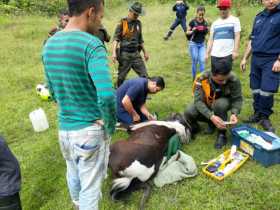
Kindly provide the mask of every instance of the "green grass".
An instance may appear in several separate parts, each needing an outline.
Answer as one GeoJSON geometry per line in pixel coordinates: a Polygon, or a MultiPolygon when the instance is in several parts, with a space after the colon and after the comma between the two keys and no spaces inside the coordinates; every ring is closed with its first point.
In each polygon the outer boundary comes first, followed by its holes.
{"type": "MultiPolygon", "coordinates": [[[[54,103],[41,101],[36,94],[35,89],[36,85],[44,81],[41,59],[42,42],[46,37],[48,31],[56,22],[55,17],[51,18],[38,16],[0,16],[0,42],[1,48],[0,61],[1,65],[0,72],[0,118],[1,124],[0,133],[5,136],[11,148],[18,158],[21,165],[23,181],[21,194],[24,210],[67,210],[72,208],[65,180],[65,164],[59,150],[57,139],[57,130],[56,107],[54,103]],[[29,113],[39,107],[43,108],[47,114],[50,125],[50,129],[42,133],[34,133],[28,117],[29,113]]],[[[199,176],[160,189],[154,188],[150,199],[147,205],[147,209],[158,209],[162,210],[177,209],[189,209],[193,210],[206,209],[246,209],[265,210],[280,209],[280,196],[279,165],[265,168],[251,159],[241,169],[221,183],[216,182],[203,175],[199,166],[199,176]]],[[[152,4],[147,9],[147,15],[142,18],[145,42],[151,58],[147,65],[150,75],[161,75],[165,77],[167,85],[167,89],[152,98],[148,103],[151,111],[156,111],[160,114],[160,118],[167,116],[172,112],[183,112],[186,105],[192,102],[191,89],[192,84],[191,73],[191,64],[187,48],[187,43],[180,27],[169,42],[164,42],[162,38],[174,17],[169,5],[152,4]]],[[[213,158],[222,152],[212,148],[216,135],[205,135],[201,134],[190,144],[184,146],[183,150],[194,158],[197,164],[201,162],[213,158]]],[[[142,192],[133,193],[130,200],[124,203],[113,203],[108,196],[111,182],[111,176],[103,184],[103,198],[101,202],[101,209],[137,209],[142,192]]],[[[249,88],[249,73],[240,74],[237,60],[234,70],[242,80],[245,103],[240,119],[245,119],[252,111],[251,104],[252,100],[249,88]]],[[[242,32],[242,52],[251,27],[254,15],[261,9],[244,7],[241,19],[244,32],[242,32]]],[[[121,17],[125,16],[127,12],[125,7],[106,11],[104,23],[112,35],[116,24],[121,17]]],[[[207,7],[207,15],[209,20],[213,21],[217,15],[216,8],[207,7]]],[[[275,113],[272,118],[276,130],[280,129],[277,123],[280,119],[275,113]]],[[[123,133],[117,132],[113,137],[113,141],[126,137],[123,133]]],[[[279,110],[279,97],[277,96],[274,109],[279,110]]],[[[116,70],[117,66],[111,65],[112,73],[116,70]]],[[[189,17],[193,17],[194,10],[192,7],[189,17]]],[[[130,73],[129,77],[134,77],[135,73],[130,73]]],[[[112,46],[108,46],[110,53],[112,46]]]]}

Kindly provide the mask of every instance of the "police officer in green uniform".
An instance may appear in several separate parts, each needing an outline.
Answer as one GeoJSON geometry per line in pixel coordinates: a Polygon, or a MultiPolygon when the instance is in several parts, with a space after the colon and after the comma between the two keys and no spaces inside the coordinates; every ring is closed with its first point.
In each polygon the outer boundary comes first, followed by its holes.
{"type": "Polygon", "coordinates": [[[116,28],[114,36],[113,49],[112,57],[114,64],[117,60],[119,62],[118,71],[118,75],[117,84],[118,88],[124,81],[131,68],[141,77],[146,77],[148,76],[145,64],[141,56],[140,52],[143,51],[145,61],[148,61],[149,57],[144,47],[144,43],[142,33],[142,26],[140,20],[138,20],[138,17],[144,15],[144,10],[142,4],[138,2],[136,2],[129,7],[129,13],[127,17],[122,19],[116,28]]]}
{"type": "Polygon", "coordinates": [[[210,127],[208,129],[210,134],[214,132],[214,128],[218,128],[218,135],[215,144],[215,149],[221,149],[227,143],[226,132],[227,126],[228,124],[235,125],[238,121],[238,115],[241,110],[243,100],[240,80],[231,72],[231,65],[226,59],[222,59],[212,63],[211,72],[209,71],[204,72],[196,78],[193,87],[194,103],[190,105],[187,109],[184,114],[187,121],[191,124],[193,133],[198,132],[199,128],[198,120],[199,121],[209,122],[208,123],[210,127]],[[232,113],[228,123],[228,112],[232,113]]]}

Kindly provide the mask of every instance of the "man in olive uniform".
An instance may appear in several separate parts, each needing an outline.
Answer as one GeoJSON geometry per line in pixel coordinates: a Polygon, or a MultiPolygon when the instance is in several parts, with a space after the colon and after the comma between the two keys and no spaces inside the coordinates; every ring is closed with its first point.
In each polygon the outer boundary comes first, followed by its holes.
{"type": "Polygon", "coordinates": [[[118,60],[119,64],[118,69],[118,73],[117,86],[119,87],[124,81],[131,68],[141,77],[148,77],[147,72],[145,64],[140,54],[141,51],[143,51],[145,61],[148,61],[149,57],[144,47],[144,43],[142,33],[142,27],[141,23],[138,19],[139,15],[144,15],[144,10],[141,3],[136,2],[129,7],[129,13],[127,17],[122,19],[116,28],[114,37],[112,58],[114,63],[118,60]]]}
{"type": "MultiPolygon", "coordinates": [[[[212,63],[211,72],[207,71],[198,76],[194,83],[193,89],[194,97],[194,103],[188,107],[185,113],[185,117],[188,122],[192,125],[192,129],[194,133],[198,131],[199,127],[198,121],[208,122],[209,126],[216,127],[218,130],[218,135],[215,144],[215,149],[221,149],[227,142],[226,133],[226,129],[228,124],[235,125],[238,121],[238,115],[241,110],[243,100],[240,80],[231,72],[231,64],[226,58],[212,63]],[[228,118],[228,110],[231,114],[229,122],[227,122],[228,118]]],[[[212,128],[212,133],[214,130],[212,128]]]]}

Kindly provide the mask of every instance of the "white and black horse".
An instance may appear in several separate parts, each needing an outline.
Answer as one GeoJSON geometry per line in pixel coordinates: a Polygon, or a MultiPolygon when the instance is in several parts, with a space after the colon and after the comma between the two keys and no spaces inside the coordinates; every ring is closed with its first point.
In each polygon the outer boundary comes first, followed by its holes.
{"type": "Polygon", "coordinates": [[[142,123],[135,125],[131,128],[131,136],[126,140],[121,140],[111,145],[110,150],[109,167],[111,168],[114,179],[110,194],[113,200],[119,199],[127,192],[133,191],[139,184],[144,183],[153,178],[158,171],[165,152],[168,146],[168,141],[176,132],[180,137],[181,141],[185,143],[189,142],[191,131],[191,127],[180,114],[174,114],[166,121],[151,121],[142,123]]]}

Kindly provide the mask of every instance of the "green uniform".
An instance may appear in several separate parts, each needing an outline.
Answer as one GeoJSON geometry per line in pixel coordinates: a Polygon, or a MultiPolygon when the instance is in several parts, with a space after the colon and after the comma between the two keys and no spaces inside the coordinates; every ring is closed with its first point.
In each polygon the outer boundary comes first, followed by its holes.
{"type": "Polygon", "coordinates": [[[127,18],[123,18],[118,25],[115,31],[114,40],[120,43],[120,49],[118,55],[118,60],[119,64],[118,71],[118,79],[117,83],[119,87],[125,79],[131,68],[141,77],[148,77],[147,72],[145,64],[140,54],[141,49],[141,45],[144,43],[142,33],[142,26],[140,20],[128,20],[127,18]],[[127,22],[127,28],[124,27],[124,22],[127,22]]]}
{"type": "Polygon", "coordinates": [[[185,113],[185,117],[192,123],[196,123],[198,121],[209,121],[211,116],[214,114],[220,117],[225,121],[227,120],[227,112],[231,110],[231,114],[235,114],[238,115],[241,111],[243,99],[242,96],[242,92],[240,80],[232,72],[226,84],[221,86],[214,84],[211,78],[211,72],[207,71],[199,76],[195,82],[194,87],[194,103],[190,105],[187,109],[185,113]],[[205,92],[202,85],[203,81],[210,83],[210,97],[215,95],[215,99],[213,100],[211,104],[207,103],[205,92]]]}

